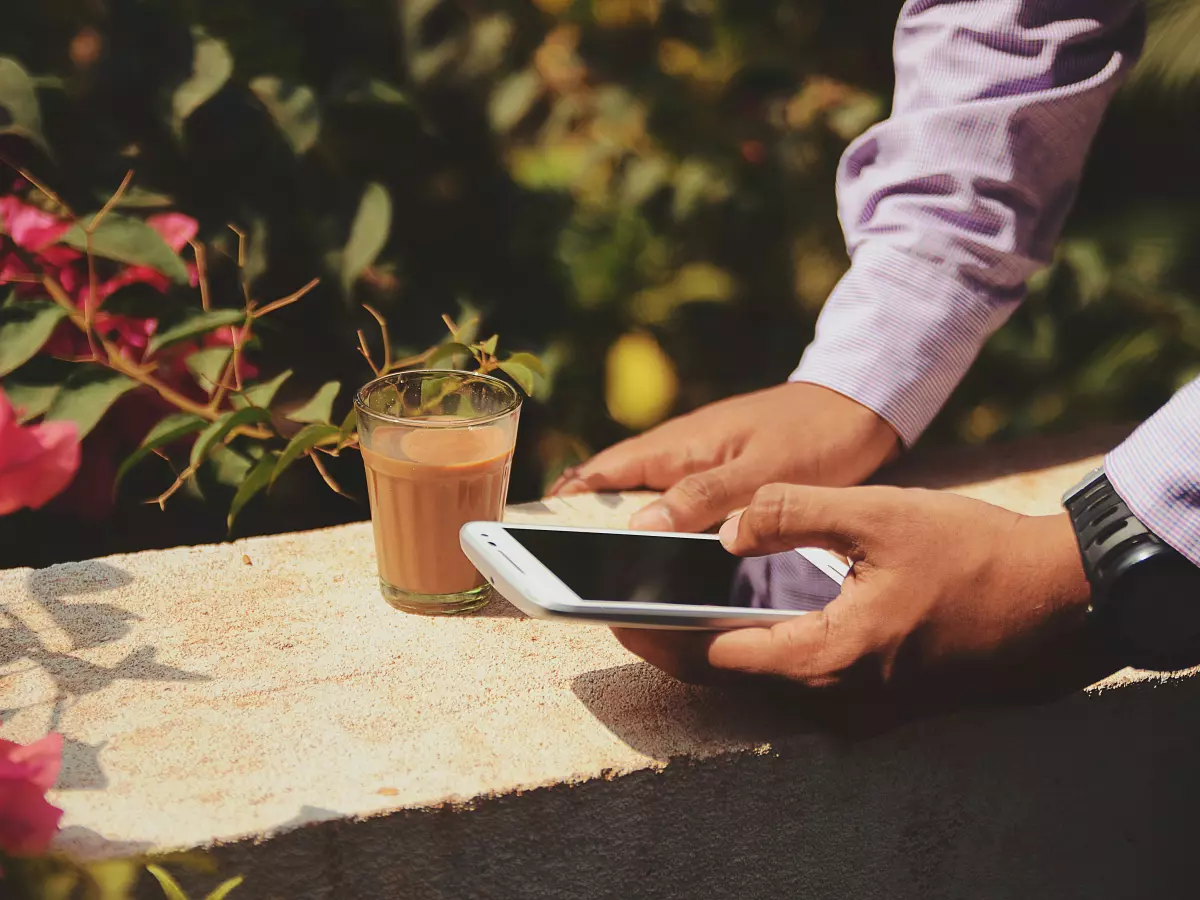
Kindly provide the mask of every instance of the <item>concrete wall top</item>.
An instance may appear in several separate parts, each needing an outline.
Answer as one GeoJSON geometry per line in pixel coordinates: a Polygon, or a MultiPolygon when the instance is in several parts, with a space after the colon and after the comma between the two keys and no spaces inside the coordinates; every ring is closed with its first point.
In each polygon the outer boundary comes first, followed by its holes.
{"type": "MultiPolygon", "coordinates": [[[[676,756],[697,759],[730,752],[762,753],[773,741],[771,718],[712,694],[677,684],[629,656],[605,629],[530,621],[500,599],[475,615],[450,619],[415,617],[390,610],[378,596],[370,525],[365,523],[327,530],[112,557],[33,570],[0,571],[0,734],[27,742],[54,728],[66,736],[63,773],[51,799],[66,810],[59,847],[83,859],[188,847],[276,833],[325,819],[356,819],[664,767],[676,756]]],[[[1093,436],[1068,442],[1029,444],[981,455],[960,454],[909,463],[892,473],[896,481],[947,487],[1028,513],[1053,513],[1059,494],[1086,470],[1110,438],[1093,436]]],[[[511,509],[511,520],[622,527],[647,495],[554,499],[511,509]]],[[[1127,671],[1111,681],[1115,686],[1138,678],[1127,671]]]]}

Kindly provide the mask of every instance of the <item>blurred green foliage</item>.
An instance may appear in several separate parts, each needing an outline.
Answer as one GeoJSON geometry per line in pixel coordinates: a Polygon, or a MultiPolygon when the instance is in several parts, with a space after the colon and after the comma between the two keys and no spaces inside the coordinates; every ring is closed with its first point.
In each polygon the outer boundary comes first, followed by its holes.
{"type": "MultiPolygon", "coordinates": [[[[400,0],[42,0],[8,9],[0,49],[36,78],[46,153],[18,134],[0,135],[0,148],[45,175],[76,208],[92,208],[134,167],[140,204],[173,206],[200,220],[203,237],[220,243],[228,221],[247,232],[256,292],[279,296],[316,274],[324,280],[311,299],[278,313],[267,369],[294,368],[309,391],[330,380],[351,386],[365,376],[350,353],[366,301],[386,315],[397,350],[422,348],[439,336],[439,313],[460,307],[477,310],[507,344],[541,351],[549,367],[549,401],[526,412],[512,493],[531,497],[564,465],[668,414],[785,378],[811,335],[815,314],[847,264],[834,206],[833,172],[847,142],[886,113],[891,84],[891,37],[898,1],[762,0],[400,0]]],[[[1200,230],[1196,107],[1200,49],[1178,29],[1198,15],[1192,0],[1157,0],[1145,72],[1120,95],[1097,143],[1076,210],[1054,265],[1036,280],[1030,300],[991,344],[930,433],[930,440],[982,441],[1148,415],[1197,370],[1200,350],[1200,263],[1191,251],[1200,230]]],[[[259,531],[308,523],[295,507],[254,524],[259,531]]]]}

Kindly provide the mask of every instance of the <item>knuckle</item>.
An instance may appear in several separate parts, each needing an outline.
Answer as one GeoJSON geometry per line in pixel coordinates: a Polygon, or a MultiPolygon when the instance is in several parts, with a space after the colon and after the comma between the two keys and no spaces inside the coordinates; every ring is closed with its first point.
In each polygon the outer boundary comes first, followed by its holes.
{"type": "Polygon", "coordinates": [[[677,493],[693,505],[699,507],[710,507],[716,504],[720,498],[720,476],[714,472],[707,472],[689,475],[680,481],[677,486],[677,493]]]}
{"type": "Polygon", "coordinates": [[[752,502],[751,530],[754,537],[761,542],[777,542],[785,538],[794,503],[793,491],[785,484],[771,484],[760,488],[756,493],[752,502]]]}

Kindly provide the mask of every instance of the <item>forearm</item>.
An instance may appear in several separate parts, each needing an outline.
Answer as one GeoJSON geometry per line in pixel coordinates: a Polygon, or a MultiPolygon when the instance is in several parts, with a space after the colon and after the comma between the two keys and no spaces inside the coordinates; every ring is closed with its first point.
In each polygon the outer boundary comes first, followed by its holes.
{"type": "Polygon", "coordinates": [[[1182,389],[1166,405],[1147,421],[1127,440],[1107,456],[1105,467],[1110,481],[1132,511],[1147,527],[1194,563],[1200,566],[1200,377],[1182,389]]]}
{"type": "Polygon", "coordinates": [[[854,141],[841,162],[838,181],[839,213],[853,263],[822,311],[815,339],[792,378],[830,387],[872,408],[893,425],[908,445],[916,440],[969,367],[986,338],[1005,321],[1022,298],[1027,277],[1048,260],[1074,196],[1085,158],[1106,106],[1141,44],[1140,0],[958,0],[909,0],[900,16],[895,43],[897,85],[891,117],[854,141]]]}

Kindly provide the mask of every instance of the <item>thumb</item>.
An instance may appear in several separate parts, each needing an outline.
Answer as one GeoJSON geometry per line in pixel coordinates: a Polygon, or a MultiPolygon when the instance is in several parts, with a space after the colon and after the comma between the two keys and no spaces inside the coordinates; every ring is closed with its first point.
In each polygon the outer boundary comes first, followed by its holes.
{"type": "Polygon", "coordinates": [[[896,513],[889,488],[829,488],[776,484],[759,489],[747,509],[724,524],[719,535],[726,549],[739,556],[761,556],[802,547],[819,547],[839,553],[855,562],[865,559],[881,531],[896,513]]]}
{"type": "Polygon", "coordinates": [[[749,468],[743,463],[730,463],[684,477],[657,499],[630,518],[630,527],[638,530],[698,532],[712,525],[748,499],[757,485],[749,468]]]}

